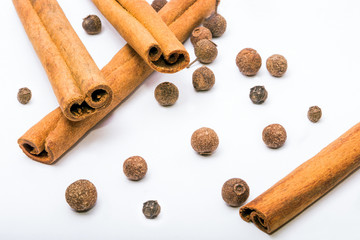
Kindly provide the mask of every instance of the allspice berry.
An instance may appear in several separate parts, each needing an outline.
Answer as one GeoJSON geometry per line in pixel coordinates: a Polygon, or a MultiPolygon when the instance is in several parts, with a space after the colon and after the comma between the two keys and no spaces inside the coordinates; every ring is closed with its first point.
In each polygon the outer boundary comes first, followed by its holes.
{"type": "Polygon", "coordinates": [[[202,63],[207,64],[212,63],[216,58],[218,54],[218,51],[216,46],[211,40],[205,39],[201,39],[203,40],[198,41],[194,48],[196,57],[197,57],[193,62],[189,64],[187,68],[189,68],[194,62],[199,61],[202,63]]]}
{"type": "Polygon", "coordinates": [[[191,145],[193,149],[197,152],[202,155],[208,155],[213,153],[217,148],[219,144],[219,139],[216,133],[213,129],[204,127],[202,127],[194,132],[192,135],[191,140],[191,145]]]}
{"type": "Polygon", "coordinates": [[[307,115],[309,120],[314,123],[318,122],[320,119],[322,115],[322,111],[320,107],[316,106],[313,106],[309,108],[308,113],[307,115]]]}
{"type": "Polygon", "coordinates": [[[22,104],[27,104],[30,100],[32,96],[31,90],[26,87],[22,88],[20,88],[18,92],[17,97],[18,101],[22,104]]]}
{"type": "Polygon", "coordinates": [[[151,5],[157,13],[158,12],[162,9],[163,5],[164,7],[167,3],[167,0],[154,0],[151,5]]]}
{"type": "Polygon", "coordinates": [[[70,207],[76,211],[78,212],[82,212],[90,210],[95,204],[97,199],[97,191],[95,187],[90,181],[83,179],[76,181],[67,187],[65,194],[66,200],[70,207]]]}
{"type": "Polygon", "coordinates": [[[174,104],[177,100],[179,96],[179,91],[177,87],[172,83],[168,82],[163,82],[156,87],[154,94],[156,99],[160,105],[165,106],[170,106],[174,104]]]}
{"type": "Polygon", "coordinates": [[[284,145],[285,142],[287,138],[286,129],[285,131],[284,127],[279,124],[272,124],[266,127],[265,127],[262,133],[262,137],[265,144],[270,148],[276,149],[279,148],[284,145]]]}
{"type": "Polygon", "coordinates": [[[203,26],[207,28],[211,31],[213,37],[219,37],[223,35],[226,30],[227,24],[227,23],[224,17],[217,13],[213,13],[210,17],[204,20],[203,26]]]}
{"type": "Polygon", "coordinates": [[[236,64],[239,69],[241,73],[247,76],[254,76],[259,70],[262,64],[262,60],[260,56],[257,52],[257,51],[251,48],[245,48],[239,52],[236,58],[236,64]]]}
{"type": "Polygon", "coordinates": [[[101,31],[102,26],[101,21],[99,17],[95,15],[90,15],[83,19],[82,26],[83,28],[88,34],[93,35],[100,33],[101,31]]]}
{"type": "Polygon", "coordinates": [[[266,62],[266,66],[270,74],[275,77],[280,77],[284,75],[287,69],[287,60],[283,56],[278,54],[274,54],[268,58],[266,62]]]}
{"type": "Polygon", "coordinates": [[[147,171],[148,170],[146,161],[141,157],[139,156],[132,156],[124,161],[123,166],[123,171],[127,178],[131,180],[136,181],[141,180],[146,175],[147,171]]]}
{"type": "Polygon", "coordinates": [[[157,201],[153,200],[149,200],[143,204],[143,208],[142,211],[145,217],[149,219],[153,219],[157,217],[160,214],[161,208],[157,201]]]}
{"type": "Polygon", "coordinates": [[[250,89],[250,94],[249,96],[251,100],[254,104],[260,104],[264,103],[268,96],[268,93],[264,86],[256,86],[250,89]]]}
{"type": "Polygon", "coordinates": [[[211,89],[215,83],[215,76],[212,70],[205,66],[202,66],[193,72],[192,78],[193,82],[193,85],[196,91],[206,91],[211,89]]]}
{"type": "Polygon", "coordinates": [[[239,178],[233,178],[228,180],[223,184],[222,191],[222,197],[225,202],[229,205],[233,207],[238,207],[240,206],[248,199],[250,190],[249,191],[249,187],[245,181],[239,178]]]}
{"type": "Polygon", "coordinates": [[[195,45],[196,45],[197,42],[203,39],[213,40],[212,39],[212,34],[208,28],[204,27],[200,26],[202,27],[198,27],[193,30],[191,35],[190,38],[192,44],[195,45]]]}

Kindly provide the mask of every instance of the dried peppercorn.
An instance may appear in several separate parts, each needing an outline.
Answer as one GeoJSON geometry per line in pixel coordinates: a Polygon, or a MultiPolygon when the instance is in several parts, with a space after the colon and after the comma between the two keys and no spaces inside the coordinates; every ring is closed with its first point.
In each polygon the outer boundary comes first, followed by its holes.
{"type": "Polygon", "coordinates": [[[101,31],[102,26],[101,21],[99,17],[95,15],[90,15],[83,19],[82,26],[83,28],[88,34],[93,35],[100,33],[101,31]]]}
{"type": "Polygon", "coordinates": [[[202,27],[198,27],[193,30],[191,35],[190,38],[191,43],[195,46],[199,40],[205,39],[212,40],[212,35],[209,29],[201,26],[202,27]]]}
{"type": "Polygon", "coordinates": [[[245,181],[239,178],[233,178],[228,180],[223,184],[222,191],[222,197],[225,202],[229,205],[233,207],[238,207],[240,206],[248,199],[249,195],[249,187],[245,181]]]}
{"type": "Polygon", "coordinates": [[[216,45],[211,41],[207,39],[203,39],[199,41],[198,41],[194,48],[195,52],[196,58],[193,62],[188,65],[187,68],[188,68],[194,63],[197,61],[199,61],[202,63],[208,64],[213,62],[216,58],[218,54],[218,51],[216,45]]]}
{"type": "Polygon", "coordinates": [[[154,0],[151,5],[154,9],[157,13],[158,12],[167,4],[167,0],[154,0]]]}
{"type": "Polygon", "coordinates": [[[215,82],[215,76],[212,70],[205,66],[203,66],[194,71],[193,76],[192,74],[193,85],[196,91],[205,91],[209,90],[214,86],[215,82]]]}
{"type": "Polygon", "coordinates": [[[131,179],[129,180],[137,181],[143,179],[146,174],[148,169],[146,161],[141,157],[139,156],[132,156],[124,161],[123,166],[123,171],[127,178],[131,179]]]}
{"type": "Polygon", "coordinates": [[[287,60],[283,56],[278,54],[274,54],[267,59],[266,64],[267,69],[272,76],[276,77],[280,77],[284,75],[287,70],[287,60]]]}
{"type": "Polygon", "coordinates": [[[66,200],[70,207],[74,209],[74,210],[78,212],[82,212],[90,210],[95,204],[97,199],[97,192],[96,188],[90,181],[83,179],[76,181],[67,187],[65,194],[66,200]]]}
{"type": "Polygon", "coordinates": [[[309,108],[308,113],[307,115],[309,120],[314,123],[318,122],[322,116],[322,111],[320,107],[316,106],[313,106],[309,108]]]}
{"type": "Polygon", "coordinates": [[[264,128],[262,135],[263,140],[266,145],[270,148],[276,149],[279,148],[284,145],[285,142],[287,138],[287,134],[285,128],[279,124],[271,124],[264,128]]]}
{"type": "Polygon", "coordinates": [[[251,87],[249,96],[251,100],[254,104],[260,104],[264,103],[268,96],[268,93],[264,86],[256,86],[252,88],[251,87]]]}
{"type": "Polygon", "coordinates": [[[213,37],[218,37],[222,36],[225,32],[227,27],[227,23],[224,17],[216,12],[215,12],[208,18],[204,20],[203,26],[207,28],[211,31],[213,37]]]}
{"type": "Polygon", "coordinates": [[[179,96],[179,91],[177,87],[172,83],[168,82],[163,82],[156,87],[154,94],[155,98],[161,106],[170,106],[174,104],[177,100],[179,96]]]}
{"type": "Polygon", "coordinates": [[[236,64],[238,67],[239,71],[243,74],[247,76],[254,76],[259,70],[262,64],[262,61],[260,56],[257,52],[257,51],[251,48],[245,48],[239,52],[236,58],[236,64]]]}
{"type": "Polygon", "coordinates": [[[193,149],[197,152],[202,155],[208,155],[213,153],[217,148],[219,144],[219,139],[216,133],[213,129],[204,127],[197,130],[192,134],[191,141],[191,145],[193,149]]]}
{"type": "Polygon", "coordinates": [[[30,100],[32,96],[31,90],[25,87],[24,88],[20,88],[18,92],[17,97],[18,101],[22,104],[27,104],[30,100]]]}
{"type": "Polygon", "coordinates": [[[157,217],[160,214],[161,208],[157,201],[153,200],[149,200],[143,204],[143,208],[142,211],[145,217],[149,219],[153,219],[157,217]]]}

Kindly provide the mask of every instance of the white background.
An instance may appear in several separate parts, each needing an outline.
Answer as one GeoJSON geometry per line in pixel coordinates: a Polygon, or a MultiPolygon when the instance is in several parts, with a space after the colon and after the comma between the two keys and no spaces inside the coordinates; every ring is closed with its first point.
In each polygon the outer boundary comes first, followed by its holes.
{"type": "MultiPolygon", "coordinates": [[[[192,85],[192,72],[202,64],[197,63],[191,68],[172,75],[153,73],[138,90],[59,160],[56,164],[49,166],[31,160],[24,155],[17,144],[17,139],[44,116],[58,105],[44,71],[27,37],[10,1],[0,1],[1,36],[0,41],[1,96],[0,219],[0,239],[285,239],[359,239],[360,190],[359,192],[360,172],[354,173],[333,190],[271,236],[260,231],[252,224],[244,222],[239,216],[237,208],[228,207],[221,198],[221,186],[228,178],[237,177],[244,179],[251,188],[249,202],[354,125],[360,120],[359,82],[360,50],[360,1],[311,0],[297,1],[275,0],[222,0],[218,11],[227,19],[228,29],[222,37],[214,40],[218,45],[219,54],[214,63],[208,65],[216,74],[216,85],[208,92],[195,92],[192,85]],[[89,179],[98,189],[97,205],[87,213],[76,213],[67,205],[64,195],[66,187],[74,181],[82,178],[89,179]],[[218,133],[220,144],[216,153],[209,157],[203,157],[195,153],[189,144],[192,132],[203,126],[211,127],[218,133]],[[256,49],[263,59],[263,65],[256,77],[244,77],[234,64],[237,53],[246,46],[256,49]],[[268,149],[261,140],[261,133],[264,127],[272,123],[280,123],[287,129],[288,139],[283,148],[276,150],[268,149]],[[122,171],[123,160],[133,155],[140,155],[146,159],[149,169],[147,176],[142,181],[134,182],[127,180],[122,171]],[[178,86],[180,93],[179,101],[172,107],[161,107],[153,97],[154,88],[163,81],[170,81],[178,86]],[[283,54],[287,59],[290,67],[283,78],[272,78],[265,68],[266,58],[275,53],[283,54]],[[264,85],[270,94],[264,105],[254,105],[249,99],[249,89],[256,85],[264,85]],[[145,219],[141,210],[144,201],[159,200],[162,210],[158,218],[154,220],[145,219]],[[324,115],[319,123],[313,124],[307,118],[307,109],[313,105],[321,106],[324,115]],[[32,90],[33,97],[29,105],[21,105],[16,98],[18,89],[27,86],[32,90]]],[[[58,0],[74,28],[101,69],[125,43],[90,1],[58,0]],[[91,13],[99,15],[103,23],[103,32],[96,36],[88,36],[81,27],[82,19],[91,13]]],[[[193,48],[189,40],[184,44],[194,60],[193,48]]]]}

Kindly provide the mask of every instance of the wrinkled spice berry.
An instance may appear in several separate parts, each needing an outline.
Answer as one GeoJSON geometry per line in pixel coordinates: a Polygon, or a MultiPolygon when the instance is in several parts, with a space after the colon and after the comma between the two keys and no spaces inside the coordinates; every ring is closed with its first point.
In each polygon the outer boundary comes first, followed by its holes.
{"type": "Polygon", "coordinates": [[[236,58],[236,64],[238,67],[241,73],[247,76],[254,76],[259,70],[262,64],[262,61],[260,56],[257,52],[257,51],[251,48],[245,48],[239,52],[236,58]]]}
{"type": "Polygon", "coordinates": [[[217,13],[213,13],[210,17],[204,20],[203,26],[207,28],[211,31],[213,37],[219,37],[223,35],[226,30],[227,24],[227,23],[224,17],[217,13]]]}
{"type": "Polygon", "coordinates": [[[207,39],[203,39],[199,41],[198,41],[194,48],[196,57],[197,57],[193,62],[189,64],[187,68],[188,68],[194,63],[197,61],[200,61],[201,63],[208,64],[213,62],[216,58],[218,54],[218,51],[216,45],[211,41],[207,39]]]}
{"type": "Polygon", "coordinates": [[[156,87],[154,94],[156,99],[160,105],[165,106],[170,106],[174,104],[177,100],[179,96],[179,91],[177,87],[173,84],[169,82],[163,82],[156,87]]]}
{"type": "Polygon", "coordinates": [[[102,26],[101,21],[99,17],[95,15],[90,15],[83,19],[82,26],[83,28],[88,34],[93,35],[100,33],[101,31],[102,26]]]}
{"type": "Polygon", "coordinates": [[[284,145],[285,142],[287,138],[287,135],[285,130],[284,127],[279,124],[272,124],[264,128],[262,135],[263,140],[266,145],[270,148],[276,149],[279,148],[284,145]]]}
{"type": "Polygon", "coordinates": [[[90,210],[95,204],[97,199],[97,191],[95,187],[90,181],[83,179],[81,180],[76,181],[67,187],[65,194],[66,200],[70,207],[76,211],[78,212],[82,212],[90,210]]]}
{"type": "Polygon", "coordinates": [[[268,93],[264,86],[256,86],[250,89],[250,96],[249,94],[251,101],[255,104],[260,104],[264,103],[268,96],[268,93]]]}
{"type": "Polygon", "coordinates": [[[154,0],[151,5],[154,9],[157,13],[158,12],[167,4],[167,0],[154,0]]]}
{"type": "Polygon", "coordinates": [[[123,171],[127,178],[131,179],[129,180],[137,181],[142,179],[146,175],[147,171],[148,170],[146,161],[141,157],[139,156],[132,156],[124,161],[123,166],[123,171]]]}
{"type": "Polygon", "coordinates": [[[191,145],[193,149],[197,152],[202,155],[208,155],[213,153],[217,148],[219,144],[219,139],[216,133],[213,129],[204,127],[197,130],[192,134],[191,141],[191,145]]]}
{"type": "Polygon", "coordinates": [[[249,195],[249,187],[245,181],[239,178],[232,178],[225,182],[222,188],[222,197],[225,202],[229,205],[233,207],[238,207],[240,206],[248,199],[249,195]]]}
{"type": "Polygon", "coordinates": [[[195,46],[197,42],[203,39],[213,40],[212,39],[212,35],[209,29],[205,27],[196,27],[192,32],[190,39],[192,44],[195,46]]]}
{"type": "Polygon", "coordinates": [[[274,54],[268,58],[266,62],[266,66],[270,74],[275,77],[280,77],[284,75],[287,69],[287,61],[283,56],[278,54],[274,54]]]}
{"type": "Polygon", "coordinates": [[[320,119],[322,115],[322,109],[317,106],[313,106],[309,108],[308,113],[307,115],[309,120],[314,123],[318,122],[320,119]]]}
{"type": "Polygon", "coordinates": [[[214,86],[215,82],[215,76],[212,70],[205,66],[203,66],[194,71],[193,76],[192,74],[193,85],[196,91],[205,91],[209,90],[214,86]]]}
{"type": "Polygon", "coordinates": [[[145,217],[149,219],[153,219],[157,217],[159,214],[161,210],[161,208],[157,201],[151,200],[149,201],[148,201],[143,204],[143,208],[142,210],[145,217]]]}
{"type": "Polygon", "coordinates": [[[22,104],[27,104],[30,100],[32,96],[31,90],[25,87],[24,88],[20,88],[18,92],[17,97],[18,101],[22,104]]]}

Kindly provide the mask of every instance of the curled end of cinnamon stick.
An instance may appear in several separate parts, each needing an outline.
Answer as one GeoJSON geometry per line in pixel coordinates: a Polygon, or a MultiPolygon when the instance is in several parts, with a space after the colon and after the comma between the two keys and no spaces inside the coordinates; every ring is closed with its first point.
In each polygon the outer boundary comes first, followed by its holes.
{"type": "Polygon", "coordinates": [[[51,150],[47,149],[40,149],[37,145],[32,142],[22,138],[21,137],[18,141],[18,143],[23,152],[30,158],[36,161],[46,164],[52,164],[54,161],[54,156],[51,150]]]}
{"type": "Polygon", "coordinates": [[[272,231],[266,218],[262,213],[257,210],[253,208],[244,206],[245,207],[240,208],[240,209],[239,213],[242,219],[247,222],[252,222],[261,230],[269,234],[273,232],[272,231]]]}
{"type": "Polygon", "coordinates": [[[71,121],[79,121],[83,120],[91,115],[95,113],[100,109],[108,107],[112,101],[113,95],[111,88],[106,85],[97,85],[88,91],[85,97],[85,100],[81,97],[77,99],[72,99],[72,101],[67,104],[64,104],[64,106],[61,106],[65,117],[71,121]]]}
{"type": "Polygon", "coordinates": [[[160,53],[160,57],[155,61],[151,61],[150,57],[149,56],[150,67],[151,67],[156,71],[164,73],[175,73],[187,67],[190,61],[190,57],[187,51],[179,49],[180,50],[177,50],[173,51],[166,55],[160,53]]]}

